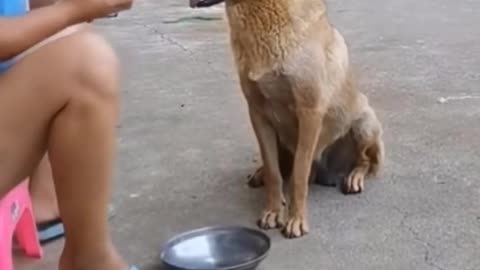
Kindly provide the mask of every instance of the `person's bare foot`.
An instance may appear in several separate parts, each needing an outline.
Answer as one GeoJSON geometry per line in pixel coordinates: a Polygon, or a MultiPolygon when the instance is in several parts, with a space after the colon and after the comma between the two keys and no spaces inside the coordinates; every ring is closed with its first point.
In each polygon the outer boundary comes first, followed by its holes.
{"type": "Polygon", "coordinates": [[[115,248],[111,245],[103,250],[104,251],[98,250],[89,252],[87,251],[77,252],[79,251],[69,251],[68,244],[66,242],[66,247],[60,259],[59,268],[61,270],[129,270],[130,268],[123,258],[116,252],[115,248]]]}

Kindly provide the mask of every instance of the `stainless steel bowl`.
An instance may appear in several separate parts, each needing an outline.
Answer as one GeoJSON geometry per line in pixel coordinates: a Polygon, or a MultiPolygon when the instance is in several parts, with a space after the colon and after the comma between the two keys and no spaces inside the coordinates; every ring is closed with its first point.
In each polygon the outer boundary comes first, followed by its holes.
{"type": "Polygon", "coordinates": [[[266,257],[271,245],[270,239],[267,235],[260,231],[248,228],[235,226],[217,226],[215,227],[208,227],[187,232],[179,235],[170,240],[164,247],[161,255],[161,259],[166,270],[254,270],[266,257]]]}

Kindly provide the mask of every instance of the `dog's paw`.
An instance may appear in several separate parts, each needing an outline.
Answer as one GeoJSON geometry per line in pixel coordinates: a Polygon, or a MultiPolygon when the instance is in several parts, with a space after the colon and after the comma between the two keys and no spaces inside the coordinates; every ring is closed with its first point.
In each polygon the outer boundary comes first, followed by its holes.
{"type": "Polygon", "coordinates": [[[248,186],[251,188],[259,188],[263,186],[264,184],[263,175],[264,177],[263,168],[264,167],[259,167],[256,171],[252,176],[249,176],[248,186]]]}
{"type": "Polygon", "coordinates": [[[342,190],[344,194],[356,194],[361,193],[364,189],[365,174],[364,170],[360,169],[354,169],[345,179],[342,186],[342,190]]]}
{"type": "Polygon", "coordinates": [[[258,226],[262,229],[266,230],[273,229],[282,228],[284,225],[284,221],[282,213],[282,210],[277,210],[279,211],[273,210],[265,210],[262,214],[262,215],[258,221],[258,226]]]}
{"type": "Polygon", "coordinates": [[[283,234],[288,238],[292,239],[301,237],[309,233],[309,229],[308,222],[304,216],[299,215],[295,215],[295,216],[289,218],[283,230],[283,234]]]}

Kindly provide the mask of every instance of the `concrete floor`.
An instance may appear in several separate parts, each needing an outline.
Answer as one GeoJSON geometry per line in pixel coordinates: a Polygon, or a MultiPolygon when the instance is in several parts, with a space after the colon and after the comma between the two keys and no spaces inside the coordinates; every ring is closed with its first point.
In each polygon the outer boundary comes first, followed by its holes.
{"type": "MultiPolygon", "coordinates": [[[[312,187],[309,200],[311,235],[299,240],[286,240],[276,231],[269,232],[273,240],[272,252],[260,270],[314,269],[357,270],[480,270],[480,139],[480,15],[480,1],[468,0],[404,1],[384,0],[331,0],[330,17],[348,40],[353,62],[357,69],[362,87],[369,96],[384,125],[387,159],[384,172],[378,180],[369,182],[365,194],[346,198],[334,189],[312,187]]],[[[263,192],[247,189],[246,178],[255,169],[256,145],[233,69],[221,8],[199,11],[189,10],[186,0],[137,0],[135,9],[115,19],[98,22],[99,29],[107,34],[118,50],[124,62],[123,108],[119,142],[120,147],[114,199],[117,214],[112,223],[115,240],[123,253],[131,262],[148,269],[158,269],[160,247],[170,236],[188,229],[214,224],[237,224],[253,226],[262,205],[263,192]],[[194,15],[204,16],[202,20],[187,18],[194,15]]],[[[20,270],[56,269],[56,260],[62,245],[61,241],[45,248],[46,258],[39,262],[18,265],[20,270]]]]}

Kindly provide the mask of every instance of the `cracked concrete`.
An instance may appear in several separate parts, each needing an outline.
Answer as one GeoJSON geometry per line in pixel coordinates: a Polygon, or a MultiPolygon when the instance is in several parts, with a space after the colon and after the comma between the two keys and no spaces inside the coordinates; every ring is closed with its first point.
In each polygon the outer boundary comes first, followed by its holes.
{"type": "MultiPolygon", "coordinates": [[[[309,200],[311,233],[302,240],[285,240],[277,231],[268,232],[273,241],[272,251],[260,269],[410,270],[480,270],[480,159],[478,154],[480,150],[480,99],[467,98],[438,102],[443,97],[478,96],[480,84],[480,30],[480,1],[468,0],[449,1],[379,0],[362,1],[337,0],[329,1],[330,17],[346,37],[362,88],[368,95],[384,125],[387,156],[385,169],[379,178],[368,183],[366,192],[360,196],[344,197],[337,190],[312,186],[309,200]]],[[[108,36],[118,50],[124,64],[123,105],[120,132],[116,191],[113,198],[118,214],[111,222],[115,240],[123,254],[132,262],[147,269],[158,269],[160,246],[170,237],[185,230],[212,224],[236,224],[253,226],[262,206],[262,191],[247,189],[245,178],[255,170],[256,146],[233,67],[222,9],[190,10],[186,0],[137,1],[135,9],[114,19],[98,21],[98,28],[108,36]]],[[[17,260],[17,270],[55,269],[62,242],[45,247],[46,258],[34,263],[17,260]]]]}

